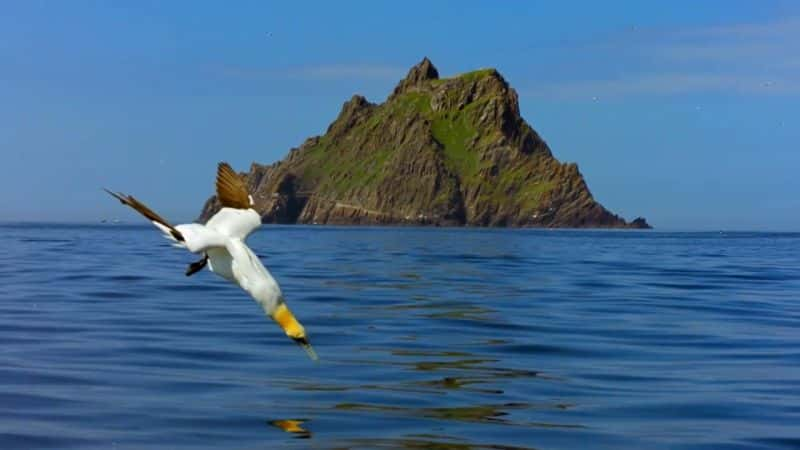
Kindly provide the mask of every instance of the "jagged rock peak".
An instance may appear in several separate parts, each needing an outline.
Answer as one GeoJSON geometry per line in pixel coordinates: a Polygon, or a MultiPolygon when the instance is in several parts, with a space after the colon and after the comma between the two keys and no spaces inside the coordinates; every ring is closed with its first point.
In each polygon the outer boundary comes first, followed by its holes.
{"type": "Polygon", "coordinates": [[[376,106],[360,95],[353,95],[351,99],[345,102],[339,115],[335,121],[330,125],[327,132],[334,134],[347,131],[367,114],[371,107],[376,106]]]}
{"type": "Polygon", "coordinates": [[[346,101],[343,105],[340,113],[340,117],[345,117],[360,113],[362,111],[374,105],[367,100],[364,96],[358,95],[353,95],[350,100],[346,101]]]}
{"type": "Polygon", "coordinates": [[[365,106],[369,106],[370,104],[364,96],[356,94],[357,95],[353,95],[349,101],[345,102],[345,107],[360,108],[365,106]]]}
{"type": "Polygon", "coordinates": [[[417,86],[429,80],[435,80],[439,78],[439,74],[438,71],[431,61],[425,56],[422,61],[417,64],[410,69],[407,75],[396,87],[392,95],[395,96],[406,91],[410,88],[417,86]]]}
{"type": "Polygon", "coordinates": [[[405,80],[415,81],[416,82],[421,81],[438,79],[439,77],[438,71],[431,61],[425,56],[421,62],[411,68],[405,80]]]}

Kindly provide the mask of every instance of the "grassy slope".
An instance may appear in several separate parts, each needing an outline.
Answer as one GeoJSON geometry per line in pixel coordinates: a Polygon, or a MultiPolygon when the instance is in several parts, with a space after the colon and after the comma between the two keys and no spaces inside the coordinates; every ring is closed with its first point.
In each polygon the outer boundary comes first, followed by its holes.
{"type": "MultiPolygon", "coordinates": [[[[483,183],[479,200],[497,205],[506,204],[513,198],[516,207],[525,212],[535,211],[540,204],[543,194],[554,188],[554,182],[545,180],[530,181],[530,175],[537,172],[536,162],[530,160],[497,174],[492,180],[485,180],[480,174],[491,166],[491,162],[481,162],[479,152],[474,148],[486,145],[498,135],[498,130],[480,130],[476,128],[479,116],[488,103],[497,97],[479,98],[458,110],[433,111],[431,107],[431,93],[414,91],[402,94],[375,108],[368,119],[354,127],[348,134],[353,137],[352,142],[368,142],[373,134],[385,132],[382,128],[387,124],[411,116],[421,116],[429,121],[432,135],[443,147],[445,163],[451,171],[457,174],[464,188],[476,188],[483,183]]],[[[332,143],[330,137],[324,135],[317,145],[308,149],[304,156],[303,177],[318,185],[318,191],[331,193],[341,199],[348,199],[354,191],[379,187],[387,175],[392,155],[396,149],[389,148],[367,151],[347,145],[342,142],[332,143]]],[[[456,81],[458,86],[448,91],[448,95],[456,96],[459,90],[468,84],[493,73],[493,69],[483,69],[450,78],[430,81],[434,88],[448,82],[456,81]]]]}

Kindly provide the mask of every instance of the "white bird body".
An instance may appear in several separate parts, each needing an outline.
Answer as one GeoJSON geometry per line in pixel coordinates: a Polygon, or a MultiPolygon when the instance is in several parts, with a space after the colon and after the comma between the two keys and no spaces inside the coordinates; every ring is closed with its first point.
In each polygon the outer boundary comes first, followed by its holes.
{"type": "Polygon", "coordinates": [[[296,319],[286,305],[279,285],[245,242],[246,238],[261,225],[260,215],[252,208],[253,200],[247,193],[243,183],[227,164],[221,162],[217,178],[217,197],[224,206],[204,224],[192,223],[173,226],[133,197],[107,191],[123,203],[134,208],[150,220],[176,247],[185,248],[191,252],[204,255],[203,259],[190,265],[185,275],[192,275],[207,264],[210,271],[239,286],[250,295],[261,307],[265,314],[271,317],[283,328],[287,335],[303,347],[312,359],[318,359],[308,341],[304,329],[296,319]]]}
{"type": "Polygon", "coordinates": [[[185,248],[193,253],[204,254],[208,256],[208,267],[210,271],[239,286],[251,295],[267,315],[272,315],[282,300],[282,293],[276,281],[244,241],[249,234],[261,225],[259,214],[252,207],[245,210],[223,207],[204,225],[194,223],[177,225],[175,227],[185,239],[179,242],[170,232],[168,228],[156,222],[153,223],[164,232],[165,237],[173,241],[175,246],[185,248]]]}

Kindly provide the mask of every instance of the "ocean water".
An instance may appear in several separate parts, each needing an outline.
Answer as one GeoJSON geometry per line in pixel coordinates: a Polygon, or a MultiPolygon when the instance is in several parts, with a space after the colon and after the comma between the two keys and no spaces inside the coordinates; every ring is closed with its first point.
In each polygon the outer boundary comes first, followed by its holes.
{"type": "Polygon", "coordinates": [[[85,448],[89,449],[190,448],[239,449],[287,448],[582,449],[739,449],[800,448],[800,234],[396,228],[264,227],[248,241],[280,283],[289,304],[308,331],[321,360],[314,364],[236,287],[206,271],[188,278],[182,272],[195,256],[171,247],[149,226],[106,226],[4,225],[0,233],[0,448],[85,448]]]}

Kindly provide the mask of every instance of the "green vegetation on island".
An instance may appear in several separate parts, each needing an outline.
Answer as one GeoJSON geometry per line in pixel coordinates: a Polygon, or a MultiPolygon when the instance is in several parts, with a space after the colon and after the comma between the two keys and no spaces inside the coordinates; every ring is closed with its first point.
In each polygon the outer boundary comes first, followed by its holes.
{"type": "MultiPolygon", "coordinates": [[[[291,223],[376,224],[411,224],[558,227],[650,227],[642,218],[629,222],[611,213],[594,200],[575,164],[563,164],[555,159],[545,142],[520,116],[517,94],[495,69],[483,69],[448,78],[440,78],[436,69],[427,58],[411,69],[383,104],[373,104],[357,94],[344,104],[341,112],[324,135],[311,138],[281,161],[268,165],[253,164],[245,176],[264,222],[291,223]]],[[[201,213],[201,219],[209,217],[219,207],[212,196],[201,213]]]]}

